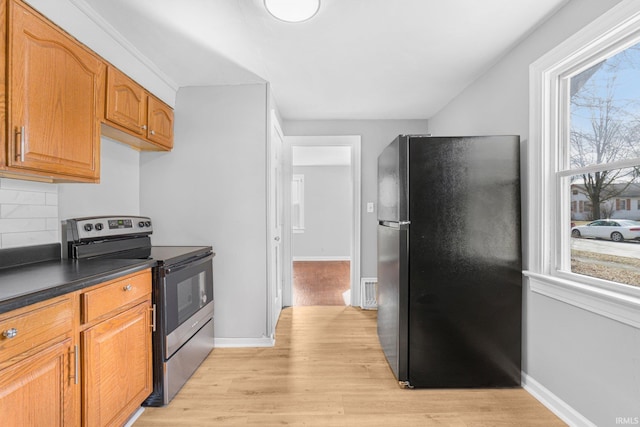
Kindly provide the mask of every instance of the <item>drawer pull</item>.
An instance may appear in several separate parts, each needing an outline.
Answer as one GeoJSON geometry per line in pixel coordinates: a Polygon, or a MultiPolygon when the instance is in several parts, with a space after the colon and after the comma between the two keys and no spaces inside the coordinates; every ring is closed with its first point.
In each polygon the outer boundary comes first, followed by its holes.
{"type": "Polygon", "coordinates": [[[12,329],[7,329],[7,330],[2,332],[2,336],[6,338],[12,338],[18,335],[18,330],[15,328],[10,328],[12,329]]]}
{"type": "Polygon", "coordinates": [[[131,284],[129,284],[125,286],[124,285],[123,289],[126,293],[126,291],[130,291],[132,288],[131,284]]]}
{"type": "Polygon", "coordinates": [[[10,339],[16,337],[18,332],[16,328],[13,328],[3,331],[2,335],[6,338],[10,339]]]}

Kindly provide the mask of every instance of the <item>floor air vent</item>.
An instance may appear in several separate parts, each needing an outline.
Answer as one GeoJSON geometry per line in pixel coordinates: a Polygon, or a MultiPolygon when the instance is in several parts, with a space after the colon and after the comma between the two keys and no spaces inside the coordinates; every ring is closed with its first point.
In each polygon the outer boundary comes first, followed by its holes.
{"type": "Polygon", "coordinates": [[[377,278],[361,278],[361,309],[377,309],[377,278]]]}

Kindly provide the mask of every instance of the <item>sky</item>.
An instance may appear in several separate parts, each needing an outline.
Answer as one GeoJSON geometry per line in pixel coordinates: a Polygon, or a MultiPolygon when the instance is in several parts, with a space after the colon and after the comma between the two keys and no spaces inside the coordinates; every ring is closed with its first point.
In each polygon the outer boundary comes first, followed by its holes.
{"type": "MultiPolygon", "coordinates": [[[[589,135],[594,135],[591,123],[594,113],[590,108],[579,105],[580,101],[585,99],[585,95],[592,94],[597,97],[606,100],[610,95],[613,105],[620,111],[612,117],[630,127],[640,124],[640,43],[619,53],[571,78],[572,89],[574,93],[571,99],[571,132],[579,131],[589,135]]],[[[600,163],[596,157],[594,149],[587,144],[582,144],[583,153],[581,158],[586,159],[586,164],[600,163]]],[[[636,143],[632,143],[629,150],[618,156],[615,160],[634,158],[640,155],[640,140],[636,143]]],[[[576,146],[571,146],[571,156],[578,156],[576,146]]]]}

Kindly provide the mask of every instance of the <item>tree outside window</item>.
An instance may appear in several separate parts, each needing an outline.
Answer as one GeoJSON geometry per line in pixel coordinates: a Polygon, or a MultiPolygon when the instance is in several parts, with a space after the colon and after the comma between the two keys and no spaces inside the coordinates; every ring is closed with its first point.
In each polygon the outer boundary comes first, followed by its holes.
{"type": "MultiPolygon", "coordinates": [[[[560,168],[559,172],[569,186],[572,224],[581,226],[598,219],[616,218],[634,220],[640,220],[640,210],[631,208],[636,198],[635,206],[640,207],[640,44],[636,44],[570,78],[569,104],[570,120],[567,162],[565,168],[560,168]],[[579,208],[574,207],[577,200],[579,208]]],[[[571,250],[571,271],[577,273],[621,283],[640,286],[640,242],[635,242],[630,246],[609,249],[572,239],[571,250]],[[620,255],[615,249],[626,248],[620,255]]],[[[611,242],[612,245],[621,245],[629,242],[611,242]]]]}

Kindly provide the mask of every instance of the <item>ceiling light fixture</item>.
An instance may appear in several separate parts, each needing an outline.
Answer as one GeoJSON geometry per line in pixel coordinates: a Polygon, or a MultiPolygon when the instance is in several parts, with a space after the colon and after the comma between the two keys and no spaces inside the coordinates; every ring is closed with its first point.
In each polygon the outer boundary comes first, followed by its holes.
{"type": "Polygon", "coordinates": [[[316,15],[320,7],[320,0],[264,0],[264,4],[267,11],[275,18],[285,22],[294,23],[306,21],[316,15]]]}

